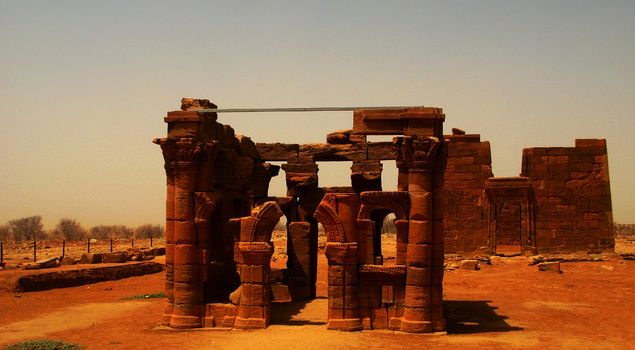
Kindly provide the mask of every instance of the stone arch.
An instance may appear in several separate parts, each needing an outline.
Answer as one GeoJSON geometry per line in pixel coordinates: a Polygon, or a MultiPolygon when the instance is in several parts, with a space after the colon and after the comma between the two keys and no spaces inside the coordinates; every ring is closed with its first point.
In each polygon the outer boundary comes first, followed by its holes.
{"type": "Polygon", "coordinates": [[[361,206],[358,219],[371,219],[372,213],[378,210],[384,209],[395,214],[397,220],[408,220],[408,215],[409,199],[408,192],[404,191],[382,192],[384,191],[367,191],[360,194],[361,206]]]}
{"type": "Polygon", "coordinates": [[[345,240],[344,228],[338,216],[336,209],[337,198],[334,193],[326,193],[316,210],[314,216],[324,227],[327,237],[328,242],[344,242],[345,240]]]}
{"type": "Polygon", "coordinates": [[[274,201],[269,201],[253,209],[250,217],[241,218],[241,241],[246,242],[270,242],[272,232],[279,220],[283,215],[283,214],[279,206],[274,201]]]}

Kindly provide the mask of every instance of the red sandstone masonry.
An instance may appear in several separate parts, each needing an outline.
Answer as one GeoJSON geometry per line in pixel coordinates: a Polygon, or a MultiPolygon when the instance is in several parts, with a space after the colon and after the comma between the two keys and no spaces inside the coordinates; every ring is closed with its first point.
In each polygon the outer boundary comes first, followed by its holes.
{"type": "Polygon", "coordinates": [[[447,200],[446,214],[444,218],[445,232],[445,253],[484,252],[488,250],[487,221],[484,215],[484,195],[485,181],[492,176],[490,144],[486,141],[481,142],[480,135],[471,135],[446,135],[447,156],[444,180],[444,187],[447,200]]]}
{"type": "Polygon", "coordinates": [[[536,246],[539,253],[557,253],[584,252],[594,253],[614,250],[614,241],[612,212],[606,141],[602,139],[577,139],[574,147],[530,148],[523,150],[522,175],[530,178],[536,204],[535,222],[536,228],[536,246]]]}

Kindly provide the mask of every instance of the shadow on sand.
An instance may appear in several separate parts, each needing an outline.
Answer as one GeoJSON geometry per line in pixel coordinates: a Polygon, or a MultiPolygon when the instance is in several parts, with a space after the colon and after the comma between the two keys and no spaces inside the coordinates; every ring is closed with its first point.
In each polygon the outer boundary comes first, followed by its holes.
{"type": "Polygon", "coordinates": [[[507,316],[498,315],[495,311],[496,307],[488,305],[492,301],[486,300],[469,301],[455,300],[444,300],[444,310],[447,323],[447,330],[448,334],[468,334],[490,332],[500,332],[519,331],[524,328],[511,326],[506,322],[507,316]]]}
{"type": "MultiPolygon", "coordinates": [[[[519,331],[523,328],[509,325],[506,321],[507,317],[496,313],[496,308],[490,305],[491,301],[487,300],[466,301],[462,300],[445,300],[444,305],[444,310],[447,323],[447,334],[468,334],[492,332],[500,332],[519,331]]],[[[282,303],[273,303],[271,309],[271,317],[270,321],[272,325],[300,326],[305,325],[325,325],[327,321],[326,316],[328,304],[328,299],[323,297],[311,300],[282,303]]]]}
{"type": "Polygon", "coordinates": [[[327,322],[326,317],[328,302],[327,297],[318,297],[318,298],[311,300],[280,303],[272,303],[270,320],[271,324],[299,326],[304,325],[325,325],[327,322]]]}

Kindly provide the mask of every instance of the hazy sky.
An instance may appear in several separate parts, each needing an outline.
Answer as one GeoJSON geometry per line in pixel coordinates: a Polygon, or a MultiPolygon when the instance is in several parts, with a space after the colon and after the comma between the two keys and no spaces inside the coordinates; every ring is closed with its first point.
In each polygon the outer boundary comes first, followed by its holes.
{"type": "MultiPolygon", "coordinates": [[[[165,181],[161,151],[151,140],[166,135],[165,112],[180,108],[180,97],[208,98],[221,107],[273,107],[419,105],[442,107],[446,114],[445,131],[456,126],[491,142],[494,176],[519,175],[522,147],[573,146],[575,138],[607,138],[614,217],[618,222],[635,223],[635,136],[635,1],[232,1],[0,1],[0,224],[14,218],[39,214],[50,229],[62,217],[76,218],[85,225],[162,223],[164,219],[165,181]]],[[[218,119],[258,142],[323,142],[329,131],[350,128],[352,113],[223,115],[218,119]]],[[[348,185],[350,164],[320,165],[321,185],[348,185]]],[[[385,188],[394,189],[394,163],[385,164],[385,188]]],[[[274,182],[274,194],[283,194],[283,172],[274,182]]]]}

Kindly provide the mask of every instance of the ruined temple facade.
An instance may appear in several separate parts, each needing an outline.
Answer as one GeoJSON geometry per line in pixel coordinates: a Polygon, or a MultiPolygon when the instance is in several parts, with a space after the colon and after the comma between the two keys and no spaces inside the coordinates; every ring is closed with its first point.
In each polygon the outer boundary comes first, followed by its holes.
{"type": "Polygon", "coordinates": [[[168,136],[154,141],[163,151],[167,183],[166,218],[166,305],[162,324],[174,328],[208,327],[245,329],[264,328],[269,324],[272,301],[279,295],[289,295],[291,300],[308,300],[316,297],[318,242],[318,222],[323,226],[328,240],[324,250],[328,263],[328,328],[340,330],[385,329],[413,332],[436,332],[446,330],[442,306],[444,253],[493,253],[504,247],[525,252],[563,252],[568,249],[593,251],[613,248],[611,210],[605,143],[601,140],[577,140],[575,148],[537,148],[524,150],[521,178],[492,178],[490,146],[477,135],[466,135],[458,130],[451,135],[443,135],[444,114],[440,108],[422,107],[353,110],[353,129],[329,133],[324,144],[254,143],[250,138],[235,134],[231,127],[217,122],[216,107],[207,100],[183,99],[181,110],[167,113],[168,136]],[[351,161],[351,187],[318,187],[318,161],[351,161]],[[272,231],[283,214],[287,219],[287,267],[282,279],[275,277],[269,263],[273,254],[272,231]],[[396,217],[396,264],[384,264],[380,232],[385,217],[392,213],[396,217]],[[396,160],[398,171],[398,191],[381,191],[382,160],[396,160]],[[288,195],[281,197],[269,197],[268,189],[271,178],[278,175],[281,167],[285,174],[288,195]],[[368,142],[366,135],[394,135],[392,142],[368,142]],[[268,163],[274,161],[283,161],[282,167],[268,163]]]}
{"type": "Polygon", "coordinates": [[[606,141],[602,139],[576,139],[574,147],[547,147],[527,148],[523,150],[520,177],[492,177],[490,143],[480,140],[480,135],[467,135],[457,130],[454,134],[445,136],[448,151],[445,178],[447,202],[445,220],[445,252],[461,254],[520,254],[598,253],[614,250],[614,236],[606,141]]]}

